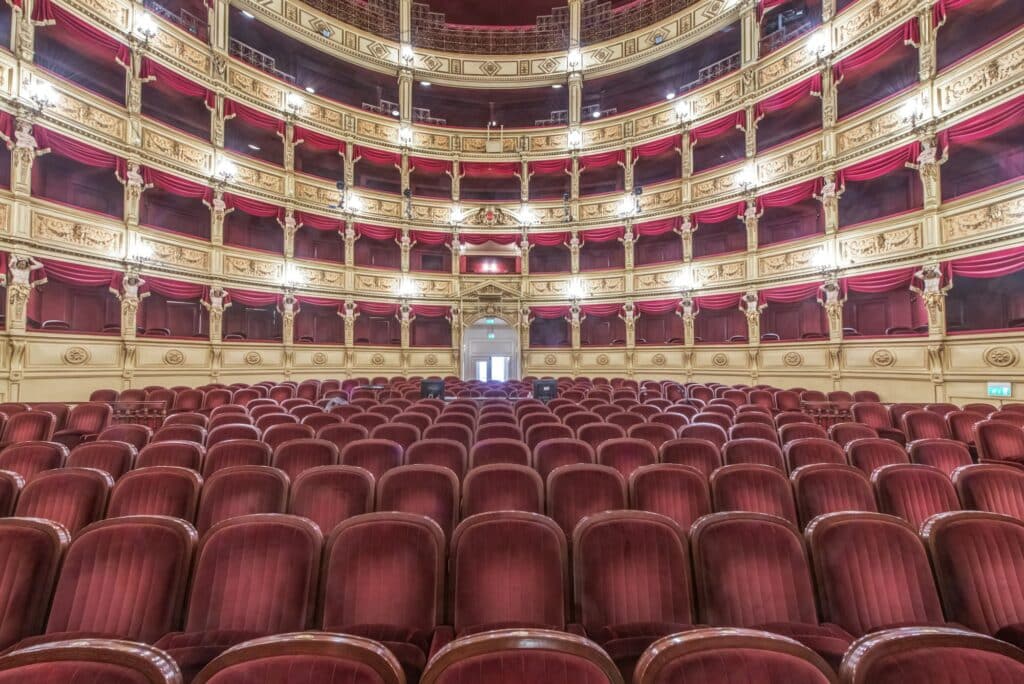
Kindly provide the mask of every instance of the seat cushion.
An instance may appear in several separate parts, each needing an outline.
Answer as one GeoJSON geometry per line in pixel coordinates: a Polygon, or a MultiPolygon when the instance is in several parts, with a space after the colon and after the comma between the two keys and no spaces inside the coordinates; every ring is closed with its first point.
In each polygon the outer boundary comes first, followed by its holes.
{"type": "Polygon", "coordinates": [[[181,670],[185,684],[191,681],[203,667],[230,647],[251,639],[268,636],[262,633],[243,631],[224,631],[193,632],[189,633],[181,632],[167,634],[154,645],[167,652],[175,661],[181,670]]]}
{"type": "Polygon", "coordinates": [[[639,658],[650,645],[662,637],[694,629],[693,625],[673,623],[632,623],[602,627],[592,636],[604,649],[616,664],[623,676],[624,681],[628,683],[632,681],[632,675],[639,658]]]}
{"type": "Polygon", "coordinates": [[[834,668],[838,669],[845,653],[855,638],[836,624],[825,623],[818,625],[802,623],[770,623],[754,627],[754,628],[794,639],[819,654],[834,668]]]}
{"type": "Polygon", "coordinates": [[[426,662],[433,635],[431,631],[419,630],[387,625],[357,625],[345,627],[342,632],[371,639],[380,642],[392,652],[402,666],[408,681],[413,682],[418,681],[426,662]]]}

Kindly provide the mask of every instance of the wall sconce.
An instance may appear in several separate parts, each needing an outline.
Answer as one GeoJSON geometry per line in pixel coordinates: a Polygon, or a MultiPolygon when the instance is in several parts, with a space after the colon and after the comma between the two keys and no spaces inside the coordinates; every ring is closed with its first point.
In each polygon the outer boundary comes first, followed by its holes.
{"type": "Polygon", "coordinates": [[[289,288],[295,287],[304,284],[306,280],[305,276],[294,263],[287,263],[285,266],[282,274],[281,283],[284,287],[289,288]]]}
{"type": "Polygon", "coordinates": [[[823,247],[816,252],[812,259],[811,264],[815,270],[816,270],[828,279],[835,277],[839,270],[839,265],[827,247],[823,247]]]}
{"type": "Polygon", "coordinates": [[[407,43],[403,43],[400,47],[399,55],[399,59],[401,63],[407,66],[412,65],[415,57],[415,54],[411,45],[407,43]]]}
{"type": "Polygon", "coordinates": [[[924,123],[928,120],[929,116],[926,108],[918,97],[915,96],[903,104],[900,109],[900,117],[903,122],[909,123],[912,129],[916,131],[924,123]]]}
{"type": "Polygon", "coordinates": [[[398,128],[397,135],[398,141],[400,145],[407,147],[411,145],[413,141],[413,129],[407,124],[403,124],[398,128]]]}
{"type": "Polygon", "coordinates": [[[49,82],[41,80],[35,80],[28,84],[26,95],[27,99],[34,104],[36,109],[41,111],[56,104],[57,94],[53,86],[49,82]]]}
{"type": "Polygon", "coordinates": [[[757,170],[753,164],[748,164],[737,173],[736,182],[746,193],[757,187],[758,183],[757,170]]]}
{"type": "Polygon", "coordinates": [[[577,128],[573,128],[569,130],[567,140],[569,149],[578,149],[582,147],[583,141],[583,135],[581,130],[577,128]]]}
{"type": "Polygon", "coordinates": [[[416,291],[415,285],[413,281],[406,277],[402,277],[398,282],[396,288],[396,294],[401,297],[408,297],[414,295],[416,291]]]}
{"type": "Polygon", "coordinates": [[[638,186],[633,189],[632,193],[628,194],[620,201],[619,210],[620,215],[626,217],[634,216],[640,212],[640,197],[643,191],[642,186],[638,186]]]}
{"type": "Polygon", "coordinates": [[[288,92],[285,97],[285,108],[288,113],[292,115],[296,115],[301,111],[305,104],[304,98],[296,93],[288,92]]]}
{"type": "Polygon", "coordinates": [[[576,302],[586,297],[588,293],[584,283],[580,278],[576,277],[569,281],[566,292],[568,297],[573,301],[576,302]]]}
{"type": "Polygon", "coordinates": [[[531,208],[527,205],[522,205],[519,211],[518,218],[521,224],[528,226],[534,225],[537,221],[537,217],[531,208]]]}
{"type": "Polygon", "coordinates": [[[582,64],[582,54],[579,48],[573,47],[567,53],[567,70],[570,72],[575,72],[580,71],[582,64]]]}
{"type": "Polygon", "coordinates": [[[675,284],[676,288],[679,289],[684,296],[689,295],[692,291],[700,288],[701,284],[694,274],[691,268],[687,267],[680,271],[676,279],[675,284]]]}
{"type": "Polygon", "coordinates": [[[148,12],[140,11],[137,15],[135,21],[134,31],[137,37],[141,39],[144,44],[155,38],[158,33],[159,28],[156,22],[148,12]]]}
{"type": "Polygon", "coordinates": [[[128,255],[128,260],[133,262],[140,263],[150,260],[154,255],[152,244],[140,241],[136,241],[133,245],[128,255]]]}
{"type": "Polygon", "coordinates": [[[463,208],[458,202],[452,205],[449,215],[449,223],[452,225],[458,225],[464,218],[463,208]]]}
{"type": "Polygon", "coordinates": [[[807,48],[810,53],[814,55],[816,60],[820,63],[826,58],[829,50],[829,38],[827,33],[823,30],[818,30],[811,35],[808,42],[807,48]]]}
{"type": "Polygon", "coordinates": [[[678,120],[683,123],[688,123],[692,118],[692,112],[690,102],[686,100],[680,99],[675,104],[673,108],[678,120]]]}
{"type": "Polygon", "coordinates": [[[213,178],[222,185],[231,183],[237,175],[237,167],[230,159],[224,158],[220,158],[216,164],[213,178]]]}

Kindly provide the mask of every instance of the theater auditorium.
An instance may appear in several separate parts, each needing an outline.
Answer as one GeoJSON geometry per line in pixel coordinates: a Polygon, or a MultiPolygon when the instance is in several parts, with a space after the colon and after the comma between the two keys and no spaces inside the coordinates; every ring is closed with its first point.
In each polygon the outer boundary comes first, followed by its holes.
{"type": "Polygon", "coordinates": [[[0,19],[0,684],[1024,684],[1024,0],[3,0],[0,19]]]}

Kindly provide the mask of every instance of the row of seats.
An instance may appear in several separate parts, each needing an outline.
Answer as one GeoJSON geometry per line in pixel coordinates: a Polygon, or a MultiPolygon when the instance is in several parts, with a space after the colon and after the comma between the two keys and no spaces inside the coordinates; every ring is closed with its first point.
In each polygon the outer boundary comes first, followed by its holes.
{"type": "Polygon", "coordinates": [[[0,544],[9,562],[34,571],[0,575],[2,594],[22,599],[2,606],[0,630],[9,653],[51,642],[94,637],[149,643],[167,652],[189,681],[227,649],[250,639],[313,628],[376,640],[389,650],[411,682],[455,640],[501,629],[544,629],[584,636],[600,646],[628,682],[635,671],[641,682],[650,644],[668,635],[684,641],[689,631],[706,626],[758,629],[804,645],[830,673],[855,652],[854,639],[895,625],[919,627],[964,627],[1017,646],[1024,644],[1024,598],[1005,579],[1024,574],[1024,521],[982,512],[949,512],[930,517],[920,534],[903,520],[883,514],[843,512],[818,517],[803,537],[793,525],[776,517],[753,513],[714,513],[700,518],[688,533],[663,515],[633,511],[609,511],[586,517],[569,540],[553,521],[535,514],[503,511],[475,515],[461,522],[447,544],[439,527],[426,517],[400,513],[372,513],[349,518],[324,539],[315,523],[293,515],[251,515],[220,522],[199,539],[189,523],[160,516],[134,516],[92,523],[72,539],[59,524],[28,518],[0,519],[0,544]]]}

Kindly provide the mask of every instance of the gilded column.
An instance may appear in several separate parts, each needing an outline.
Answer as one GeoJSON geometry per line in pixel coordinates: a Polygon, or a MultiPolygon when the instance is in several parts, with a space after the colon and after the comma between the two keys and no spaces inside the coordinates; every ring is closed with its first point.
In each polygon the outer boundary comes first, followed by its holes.
{"type": "Polygon", "coordinates": [[[10,3],[12,12],[10,46],[18,60],[31,64],[34,60],[34,47],[35,25],[31,19],[34,6],[34,0],[22,0],[21,4],[15,3],[10,3]]]}
{"type": "Polygon", "coordinates": [[[741,53],[742,65],[746,66],[755,62],[759,56],[760,32],[760,25],[757,14],[757,3],[749,0],[744,0],[740,8],[741,42],[741,53]]]}
{"type": "Polygon", "coordinates": [[[936,210],[941,203],[941,167],[948,158],[948,151],[939,153],[934,137],[929,133],[920,140],[921,148],[917,161],[911,166],[917,170],[922,183],[924,210],[936,210]]]}
{"type": "Polygon", "coordinates": [[[581,244],[577,231],[575,229],[571,231],[571,237],[568,245],[570,252],[570,256],[571,274],[579,274],[579,259],[581,244]]]}
{"type": "Polygon", "coordinates": [[[24,333],[26,328],[27,310],[27,303],[32,289],[31,280],[31,272],[44,266],[31,256],[15,253],[11,253],[9,257],[8,268],[10,274],[0,274],[6,282],[6,328],[9,333],[24,333]]]}
{"type": "Polygon", "coordinates": [[[122,279],[122,289],[118,296],[120,301],[121,325],[121,335],[124,340],[135,340],[137,336],[138,316],[141,301],[140,290],[145,282],[134,268],[129,268],[122,279]]]}
{"type": "Polygon", "coordinates": [[[211,217],[211,222],[210,239],[212,245],[223,245],[223,229],[226,216],[234,210],[227,207],[224,197],[224,191],[223,187],[217,187],[214,191],[213,199],[209,205],[211,217]]]}
{"type": "Polygon", "coordinates": [[[344,324],[344,345],[349,348],[354,347],[354,328],[355,322],[359,314],[356,310],[355,301],[347,300],[344,305],[344,312],[342,316],[344,324]]]}
{"type": "Polygon", "coordinates": [[[953,285],[945,284],[942,271],[938,263],[928,263],[923,266],[914,274],[915,280],[910,289],[921,297],[925,305],[928,317],[929,337],[944,338],[946,331],[946,316],[945,302],[947,294],[953,285]]]}
{"type": "Polygon", "coordinates": [[[521,202],[525,203],[529,201],[530,197],[530,193],[529,186],[532,175],[529,169],[529,164],[526,159],[522,159],[520,163],[520,172],[519,176],[520,180],[520,196],[521,202]]]}
{"type": "MultiPolygon", "coordinates": [[[[224,94],[218,91],[214,98],[214,105],[210,110],[210,121],[211,141],[214,146],[222,149],[224,145],[225,135],[224,94]]],[[[227,3],[216,3],[219,5],[227,3]]]]}
{"type": "Polygon", "coordinates": [[[635,325],[637,316],[634,303],[628,300],[623,307],[623,312],[619,317],[624,321],[626,336],[626,345],[628,349],[634,348],[636,344],[635,325]]]}
{"type": "Polygon", "coordinates": [[[814,196],[821,204],[824,212],[825,232],[828,236],[838,231],[839,223],[839,201],[842,194],[842,189],[837,187],[835,172],[829,172],[823,179],[822,187],[820,192],[814,196]]]}
{"type": "Polygon", "coordinates": [[[519,245],[521,260],[521,276],[529,276],[530,272],[529,263],[529,254],[532,247],[528,239],[527,231],[524,228],[519,245]]]}
{"type": "Polygon", "coordinates": [[[457,304],[453,304],[450,310],[450,319],[452,350],[452,357],[457,374],[461,374],[461,350],[463,326],[463,321],[460,308],[457,304]]]}
{"type": "Polygon", "coordinates": [[[140,206],[142,193],[149,187],[145,184],[138,159],[132,159],[127,162],[126,175],[122,181],[124,188],[124,220],[129,227],[138,226],[140,219],[140,206]]]}
{"type": "Polygon", "coordinates": [[[624,268],[628,271],[634,269],[634,247],[635,239],[633,231],[633,223],[632,219],[627,219],[623,236],[620,240],[623,246],[624,254],[624,268]]]}
{"type": "Polygon", "coordinates": [[[461,266],[460,261],[462,249],[461,243],[458,236],[458,233],[453,231],[452,240],[450,244],[450,248],[452,255],[452,276],[458,276],[461,271],[461,266]]]}
{"type": "Polygon", "coordinates": [[[837,151],[835,147],[835,129],[838,117],[837,110],[838,90],[831,64],[825,63],[821,76],[822,83],[821,100],[823,132],[824,155],[825,159],[834,157],[837,151]]]}
{"type": "Polygon", "coordinates": [[[757,121],[755,117],[755,106],[752,104],[746,107],[745,112],[746,125],[745,128],[745,154],[748,159],[756,156],[757,148],[757,121]]]}
{"type": "Polygon", "coordinates": [[[282,340],[285,346],[291,346],[294,341],[294,327],[297,301],[294,293],[289,290],[286,290],[282,299],[282,340]]]}
{"type": "Polygon", "coordinates": [[[755,251],[758,247],[759,238],[758,231],[759,218],[763,212],[759,212],[757,206],[755,197],[751,196],[746,199],[746,207],[743,215],[739,217],[745,225],[747,238],[747,247],[748,251],[755,251]]]}
{"type": "Polygon", "coordinates": [[[208,28],[210,44],[214,51],[227,56],[229,49],[229,30],[230,2],[223,0],[217,0],[207,4],[208,10],[208,28]]]}
{"type": "Polygon", "coordinates": [[[690,215],[683,215],[681,224],[676,230],[681,237],[683,258],[684,262],[690,262],[693,258],[693,235],[697,227],[692,223],[690,215]]]}
{"type": "Polygon", "coordinates": [[[835,16],[836,10],[836,0],[822,0],[821,6],[822,8],[822,22],[825,23],[831,20],[835,16]]]}
{"type": "Polygon", "coordinates": [[[410,328],[412,319],[410,306],[407,300],[402,300],[399,309],[401,336],[401,349],[408,350],[410,346],[410,328]]]}
{"type": "Polygon", "coordinates": [[[681,167],[681,177],[685,179],[693,175],[693,148],[689,124],[684,124],[682,131],[679,151],[681,167]]]}
{"type": "Polygon", "coordinates": [[[633,154],[633,150],[632,146],[627,146],[624,151],[624,161],[618,164],[623,167],[624,173],[624,191],[628,193],[632,192],[634,187],[634,172],[636,160],[633,154]]]}
{"type": "Polygon", "coordinates": [[[355,230],[353,220],[347,220],[345,226],[342,237],[344,241],[344,264],[347,269],[351,269],[355,264],[355,243],[360,237],[355,230]]]}
{"type": "Polygon", "coordinates": [[[401,229],[401,235],[396,240],[400,248],[400,269],[402,273],[408,273],[410,269],[410,257],[411,249],[414,243],[410,236],[408,227],[404,225],[401,229]]]}
{"type": "Polygon", "coordinates": [[[294,257],[295,235],[300,225],[297,221],[293,206],[286,207],[283,219],[279,218],[278,222],[283,231],[284,251],[284,256],[289,259],[294,257]]]}
{"type": "Polygon", "coordinates": [[[845,301],[842,297],[842,292],[837,277],[833,275],[826,279],[819,292],[818,301],[825,311],[829,329],[829,339],[831,343],[837,343],[842,341],[843,333],[843,306],[845,301]]]}
{"type": "Polygon", "coordinates": [[[581,72],[575,71],[568,75],[568,111],[569,127],[574,128],[580,126],[582,117],[583,85],[583,78],[581,72]]]}
{"type": "Polygon", "coordinates": [[[285,130],[282,137],[283,145],[283,168],[288,175],[295,171],[295,151],[296,147],[295,130],[295,124],[293,116],[287,116],[285,124],[285,130]]]}
{"type": "Polygon", "coordinates": [[[346,141],[344,152],[342,156],[343,166],[343,178],[346,188],[353,188],[355,184],[355,164],[356,160],[354,156],[354,146],[350,141],[346,141]]]}
{"type": "Polygon", "coordinates": [[[919,80],[926,83],[935,77],[937,68],[937,36],[938,28],[933,21],[932,7],[930,5],[921,10],[918,16],[918,23],[920,28],[919,61],[919,80]]]}
{"type": "Polygon", "coordinates": [[[413,72],[411,68],[402,67],[398,73],[399,109],[399,123],[408,125],[412,123],[413,99],[413,72]]]}
{"type": "Polygon", "coordinates": [[[26,113],[22,113],[15,121],[15,137],[11,161],[11,189],[16,197],[29,198],[31,193],[32,168],[36,157],[45,152],[39,150],[38,143],[33,134],[34,119],[26,113]]]}
{"type": "Polygon", "coordinates": [[[758,302],[758,295],[756,291],[750,290],[745,293],[741,299],[740,304],[740,309],[744,314],[747,320],[748,332],[748,340],[750,344],[758,344],[760,340],[760,321],[762,308],[758,302]]]}
{"type": "Polygon", "coordinates": [[[682,319],[684,327],[684,345],[691,348],[695,343],[695,319],[698,314],[698,310],[690,292],[683,292],[679,308],[677,312],[682,319]]]}
{"type": "Polygon", "coordinates": [[[135,147],[141,146],[142,141],[142,122],[141,118],[142,100],[142,89],[143,81],[141,77],[141,68],[145,51],[144,44],[133,38],[131,38],[131,65],[126,70],[126,83],[125,92],[128,117],[128,144],[135,147]]]}
{"type": "Polygon", "coordinates": [[[571,305],[569,319],[571,331],[571,346],[573,350],[579,350],[581,347],[581,324],[583,317],[578,301],[573,301],[571,305]]]}
{"type": "Polygon", "coordinates": [[[451,193],[453,202],[460,202],[461,180],[462,176],[460,159],[456,158],[452,162],[452,171],[450,172],[451,180],[451,193]]]}
{"type": "Polygon", "coordinates": [[[211,286],[208,297],[209,301],[204,303],[209,313],[209,335],[211,344],[220,344],[222,340],[223,328],[223,315],[226,307],[231,305],[225,303],[227,292],[218,282],[211,286]]]}

